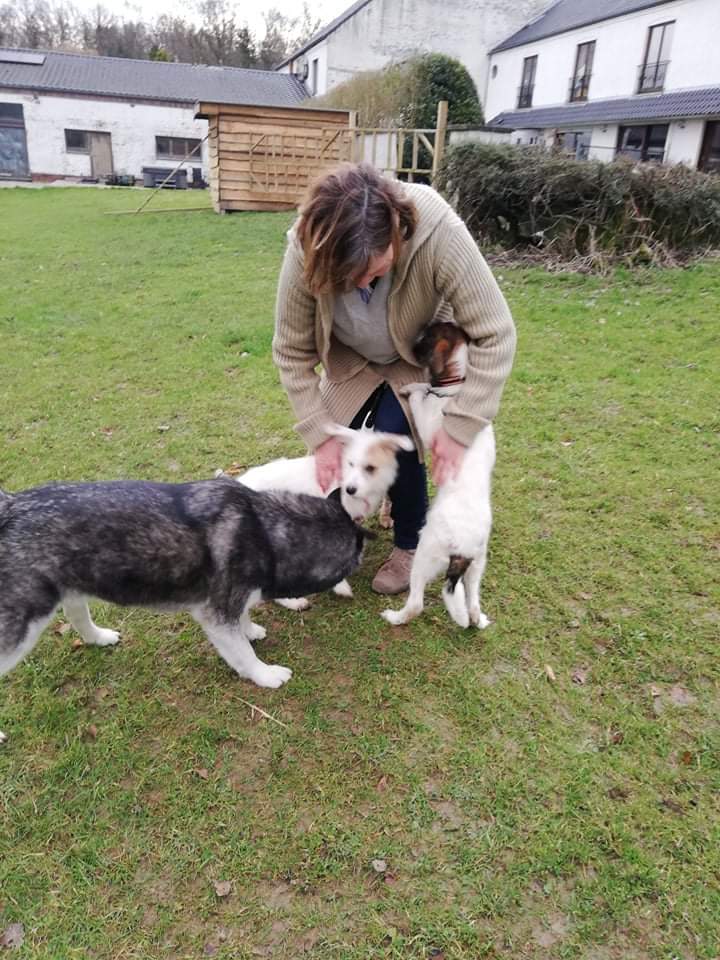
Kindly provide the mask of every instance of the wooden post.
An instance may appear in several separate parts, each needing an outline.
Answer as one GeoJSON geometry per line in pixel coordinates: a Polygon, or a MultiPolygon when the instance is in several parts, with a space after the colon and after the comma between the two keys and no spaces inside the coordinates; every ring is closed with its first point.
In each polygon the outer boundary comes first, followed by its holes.
{"type": "Polygon", "coordinates": [[[438,102],[434,148],[433,152],[432,175],[433,180],[434,180],[442,162],[444,154],[447,129],[448,101],[444,100],[438,102]]]}

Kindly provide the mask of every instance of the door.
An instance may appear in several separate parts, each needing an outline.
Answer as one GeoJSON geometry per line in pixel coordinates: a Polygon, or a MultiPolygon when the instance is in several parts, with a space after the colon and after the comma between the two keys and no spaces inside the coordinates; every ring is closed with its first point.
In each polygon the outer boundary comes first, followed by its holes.
{"type": "Polygon", "coordinates": [[[102,178],[113,174],[113,167],[111,141],[111,135],[108,133],[102,133],[92,132],[88,134],[90,144],[91,176],[95,178],[102,178]]]}
{"type": "Polygon", "coordinates": [[[29,179],[30,177],[24,121],[22,104],[0,103],[0,177],[14,179],[29,179]]]}
{"type": "Polygon", "coordinates": [[[720,173],[720,122],[717,121],[713,122],[707,122],[698,166],[701,171],[720,173]]]}

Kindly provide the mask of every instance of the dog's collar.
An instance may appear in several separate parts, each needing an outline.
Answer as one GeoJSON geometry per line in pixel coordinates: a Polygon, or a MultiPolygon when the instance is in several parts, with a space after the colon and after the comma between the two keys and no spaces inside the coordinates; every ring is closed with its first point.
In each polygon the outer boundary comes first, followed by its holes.
{"type": "Polygon", "coordinates": [[[442,379],[433,381],[431,385],[431,389],[451,386],[464,383],[464,377],[449,377],[442,379]]]}

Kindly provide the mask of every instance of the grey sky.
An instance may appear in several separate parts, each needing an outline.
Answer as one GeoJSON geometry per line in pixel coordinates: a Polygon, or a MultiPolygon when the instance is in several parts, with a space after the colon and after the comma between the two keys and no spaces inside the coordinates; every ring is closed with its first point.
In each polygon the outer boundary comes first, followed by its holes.
{"type": "MultiPolygon", "coordinates": [[[[187,0],[144,0],[140,3],[135,3],[128,0],[108,0],[100,4],[120,18],[153,20],[165,12],[190,19],[196,19],[195,5],[187,0]]],[[[262,37],[264,24],[262,13],[271,7],[276,7],[284,14],[290,17],[302,16],[303,9],[303,0],[244,0],[240,3],[233,4],[237,18],[247,23],[253,33],[262,37]]],[[[353,0],[312,0],[310,7],[314,16],[318,16],[323,24],[330,21],[350,5],[353,0]]],[[[85,13],[97,7],[97,0],[73,0],[73,5],[85,13]]]]}

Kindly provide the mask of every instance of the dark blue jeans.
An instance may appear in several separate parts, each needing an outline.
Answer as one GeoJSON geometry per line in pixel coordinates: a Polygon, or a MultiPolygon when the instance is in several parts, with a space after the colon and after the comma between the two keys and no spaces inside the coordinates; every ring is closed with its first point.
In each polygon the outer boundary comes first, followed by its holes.
{"type": "MultiPolygon", "coordinates": [[[[397,457],[398,463],[397,477],[389,492],[395,546],[405,550],[416,549],[420,531],[425,522],[428,505],[426,471],[424,463],[420,462],[416,452],[400,451],[397,457]]],[[[411,436],[409,424],[401,406],[390,387],[384,384],[373,393],[353,419],[350,425],[353,429],[359,429],[368,417],[368,425],[379,431],[411,436]]]]}

